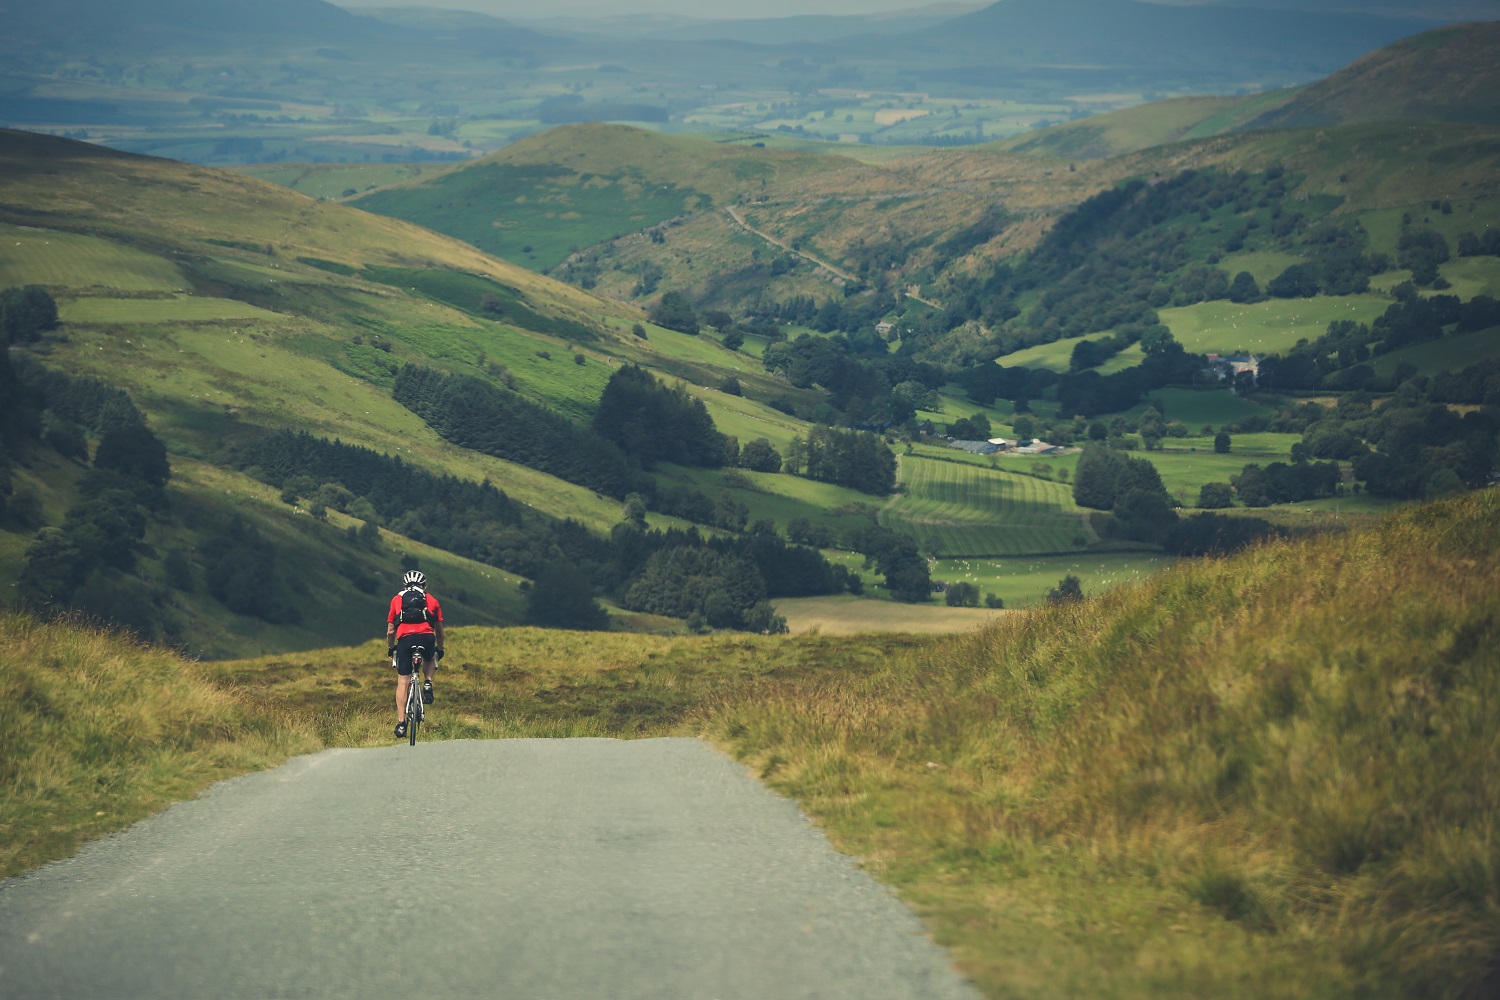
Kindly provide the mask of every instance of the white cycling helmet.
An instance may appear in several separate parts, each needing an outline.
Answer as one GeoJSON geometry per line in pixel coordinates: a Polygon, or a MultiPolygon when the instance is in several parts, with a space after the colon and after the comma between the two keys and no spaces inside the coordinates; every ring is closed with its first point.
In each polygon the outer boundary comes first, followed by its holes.
{"type": "Polygon", "coordinates": [[[427,580],[424,574],[417,570],[408,570],[403,577],[403,585],[407,587],[414,587],[425,590],[427,580]]]}

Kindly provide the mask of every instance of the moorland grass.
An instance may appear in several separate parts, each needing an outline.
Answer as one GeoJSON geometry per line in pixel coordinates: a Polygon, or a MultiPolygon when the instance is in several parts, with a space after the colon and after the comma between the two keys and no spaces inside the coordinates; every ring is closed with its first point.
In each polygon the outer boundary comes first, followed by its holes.
{"type": "Polygon", "coordinates": [[[1398,514],[1373,530],[1263,547],[1232,559],[1195,563],[1088,602],[1017,615],[854,676],[833,672],[796,683],[760,682],[704,707],[707,731],[812,813],[839,845],[903,890],[988,995],[1025,997],[1228,996],[1484,996],[1492,989],[1500,873],[1494,861],[1500,802],[1496,643],[1500,607],[1500,495],[1492,490],[1398,514]]]}
{"type": "Polygon", "coordinates": [[[10,661],[0,680],[0,791],[0,875],[10,876],[74,852],[86,839],[123,827],[175,801],[194,796],[212,781],[268,766],[321,746],[312,728],[284,719],[273,720],[206,678],[193,665],[167,650],[147,647],[77,620],[44,621],[0,610],[10,661]]]}
{"type": "MultiPolygon", "coordinates": [[[[1500,824],[1499,676],[1494,655],[1500,611],[1500,493],[1492,490],[1405,510],[1370,530],[1268,545],[1229,559],[1193,563],[1087,601],[1016,614],[958,636],[657,636],[456,628],[442,672],[431,737],[706,735],[812,814],[836,843],[912,902],[984,994],[999,997],[1477,997],[1489,994],[1497,935],[1495,833],[1500,824]]],[[[377,745],[388,741],[393,687],[382,644],[199,665],[70,623],[44,624],[10,613],[2,620],[32,669],[6,673],[1,704],[7,732],[33,734],[0,746],[7,872],[23,870],[224,775],[325,745],[377,745]]]]}

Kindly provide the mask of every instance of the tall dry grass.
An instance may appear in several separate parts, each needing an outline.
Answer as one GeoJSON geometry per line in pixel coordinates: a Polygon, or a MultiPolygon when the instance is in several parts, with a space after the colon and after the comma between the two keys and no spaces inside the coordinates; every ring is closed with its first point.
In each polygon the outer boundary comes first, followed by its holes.
{"type": "Polygon", "coordinates": [[[703,726],[812,811],[849,850],[862,855],[920,904],[978,981],[995,995],[1487,996],[1500,987],[1500,660],[1500,492],[1489,491],[1395,515],[1373,530],[1262,548],[1228,560],[1196,563],[1087,603],[1015,617],[914,653],[864,677],[843,674],[755,686],[718,697],[703,715],[703,726]]]}
{"type": "Polygon", "coordinates": [[[12,875],[73,852],[86,839],[120,828],[177,800],[191,797],[214,780],[275,764],[320,745],[310,727],[296,718],[269,714],[199,675],[195,665],[166,650],[152,648],[84,622],[73,620],[42,621],[24,614],[0,610],[0,634],[5,636],[7,658],[0,676],[0,876],[12,875]]]}
{"type": "MultiPolygon", "coordinates": [[[[655,637],[489,629],[452,629],[429,737],[706,735],[748,762],[917,907],[985,993],[1006,997],[1483,997],[1500,986],[1500,660],[1500,491],[1488,491],[1404,512],[1367,531],[1267,546],[1224,561],[1197,562],[1092,601],[1007,617],[964,636],[655,637]]],[[[381,645],[199,665],[77,624],[0,614],[15,656],[0,680],[0,870],[14,874],[224,777],[324,746],[389,743],[393,688],[381,645]]]]}

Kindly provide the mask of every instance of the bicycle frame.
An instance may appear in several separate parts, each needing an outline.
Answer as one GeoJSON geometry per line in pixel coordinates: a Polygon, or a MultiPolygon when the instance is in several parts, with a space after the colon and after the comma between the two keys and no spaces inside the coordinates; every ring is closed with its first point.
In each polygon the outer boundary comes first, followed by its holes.
{"type": "Polygon", "coordinates": [[[425,717],[425,710],[421,688],[425,663],[421,646],[413,649],[412,671],[409,679],[406,706],[407,733],[409,745],[415,745],[418,729],[425,717]]]}

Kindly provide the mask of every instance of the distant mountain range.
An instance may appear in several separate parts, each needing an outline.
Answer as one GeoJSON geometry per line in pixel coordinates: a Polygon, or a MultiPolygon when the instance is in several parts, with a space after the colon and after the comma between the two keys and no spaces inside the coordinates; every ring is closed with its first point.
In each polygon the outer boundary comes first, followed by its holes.
{"type": "Polygon", "coordinates": [[[1159,75],[1163,67],[1230,79],[1258,71],[1274,77],[1266,83],[1289,82],[1327,73],[1367,53],[1432,26],[1431,22],[1357,14],[1308,12],[1219,5],[1175,6],[1129,0],[1002,0],[982,10],[950,20],[911,39],[912,46],[935,48],[962,58],[962,62],[925,73],[927,79],[984,81],[987,76],[1001,78],[1008,68],[1050,67],[1061,73],[1102,75],[1123,70],[1142,77],[1159,75]]]}
{"type": "Polygon", "coordinates": [[[73,56],[99,54],[122,58],[160,53],[220,54],[245,50],[281,49],[289,52],[316,49],[354,54],[398,50],[419,54],[438,46],[470,52],[485,48],[517,52],[543,42],[544,36],[483,15],[424,9],[406,16],[400,11],[383,12],[385,17],[366,16],[321,0],[258,0],[254,4],[220,0],[132,0],[128,4],[102,0],[53,0],[45,5],[19,0],[0,0],[0,23],[6,27],[0,38],[0,53],[34,56],[39,52],[73,56]]]}
{"type": "Polygon", "coordinates": [[[398,52],[421,72],[440,72],[455,53],[513,54],[568,46],[563,29],[581,29],[594,38],[611,34],[689,45],[718,41],[781,47],[784,57],[812,48],[824,57],[856,62],[873,58],[932,80],[1003,84],[1010,69],[1039,67],[1088,76],[1126,70],[1145,79],[1193,71],[1240,80],[1268,75],[1306,79],[1330,72],[1362,55],[1438,23],[1438,19],[1396,18],[1327,10],[1297,10],[1211,4],[1181,6],[1125,0],[1005,0],[966,14],[944,6],[875,16],[690,21],[678,18],[550,19],[542,32],[479,13],[419,7],[348,10],[322,0],[266,0],[253,5],[222,0],[140,0],[126,4],[103,0],[57,0],[45,6],[20,0],[0,0],[0,22],[7,26],[0,53],[77,55],[98,54],[125,59],[157,53],[226,53],[238,48],[335,51],[357,60],[398,52]]]}

